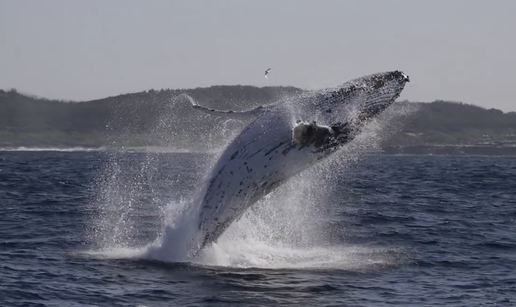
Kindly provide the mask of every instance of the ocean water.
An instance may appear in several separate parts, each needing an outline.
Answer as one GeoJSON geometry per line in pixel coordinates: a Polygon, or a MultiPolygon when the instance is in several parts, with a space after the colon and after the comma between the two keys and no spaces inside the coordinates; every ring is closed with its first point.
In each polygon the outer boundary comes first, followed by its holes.
{"type": "Polygon", "coordinates": [[[183,212],[201,185],[213,159],[210,155],[183,153],[114,153],[99,151],[24,151],[0,151],[0,306],[368,306],[516,306],[516,159],[507,157],[470,156],[364,155],[304,173],[257,204],[198,259],[173,258],[175,241],[181,239],[180,224],[185,224],[183,212]]]}

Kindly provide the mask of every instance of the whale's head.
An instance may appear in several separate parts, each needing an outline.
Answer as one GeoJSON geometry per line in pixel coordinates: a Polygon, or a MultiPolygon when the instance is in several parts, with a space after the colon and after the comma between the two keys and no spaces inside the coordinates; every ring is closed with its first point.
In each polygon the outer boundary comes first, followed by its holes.
{"type": "Polygon", "coordinates": [[[317,115],[317,122],[306,122],[298,121],[292,130],[292,143],[301,147],[313,146],[315,152],[323,152],[335,149],[353,139],[371,119],[379,115],[393,103],[400,95],[406,83],[410,81],[408,76],[400,71],[392,71],[369,75],[346,82],[340,86],[327,89],[317,92],[313,98],[310,106],[317,115]]]}

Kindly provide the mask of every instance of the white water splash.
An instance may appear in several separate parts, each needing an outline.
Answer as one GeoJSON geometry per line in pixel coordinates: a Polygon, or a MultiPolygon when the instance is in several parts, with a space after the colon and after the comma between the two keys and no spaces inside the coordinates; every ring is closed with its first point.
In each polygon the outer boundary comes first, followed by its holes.
{"type": "MultiPolygon", "coordinates": [[[[332,204],[331,193],[335,186],[336,178],[345,175],[346,170],[355,165],[364,153],[378,150],[383,139],[390,136],[399,130],[405,118],[416,111],[415,106],[400,107],[393,105],[379,117],[372,121],[356,139],[324,162],[303,172],[252,206],[241,219],[231,225],[215,244],[208,246],[196,260],[187,258],[189,237],[196,231],[198,214],[195,197],[189,200],[171,201],[162,211],[163,229],[155,241],[144,247],[131,247],[132,224],[128,220],[126,213],[131,210],[131,201],[122,198],[130,194],[139,193],[137,189],[127,189],[127,180],[117,176],[118,172],[116,161],[110,166],[111,178],[104,187],[104,195],[111,195],[102,212],[115,211],[110,218],[104,218],[101,225],[107,226],[100,230],[104,239],[98,253],[106,257],[130,258],[135,257],[179,262],[190,261],[205,265],[216,266],[273,268],[360,269],[376,265],[387,265],[394,262],[384,251],[354,246],[337,246],[329,244],[331,234],[325,231],[327,210],[332,204]]],[[[227,129],[223,143],[227,144],[237,132],[228,126],[232,122],[225,122],[222,129],[227,129]]],[[[204,172],[212,166],[220,151],[208,161],[204,161],[204,172]]],[[[141,174],[148,174],[153,162],[149,159],[141,170],[141,174]]],[[[196,195],[203,195],[203,191],[199,190],[196,195]]]]}
{"type": "Polygon", "coordinates": [[[174,262],[182,262],[190,260],[187,256],[190,246],[191,239],[196,232],[198,215],[191,201],[185,202],[171,203],[166,208],[165,221],[162,234],[150,245],[145,248],[144,257],[146,258],[174,262]]]}
{"type": "Polygon", "coordinates": [[[221,242],[214,244],[209,248],[204,251],[202,261],[203,265],[243,268],[284,269],[321,269],[362,270],[371,268],[389,266],[395,265],[398,260],[396,256],[392,258],[392,254],[389,250],[367,248],[356,246],[337,246],[325,247],[293,248],[289,246],[284,246],[280,244],[269,244],[262,241],[236,240],[229,242],[221,242]]]}

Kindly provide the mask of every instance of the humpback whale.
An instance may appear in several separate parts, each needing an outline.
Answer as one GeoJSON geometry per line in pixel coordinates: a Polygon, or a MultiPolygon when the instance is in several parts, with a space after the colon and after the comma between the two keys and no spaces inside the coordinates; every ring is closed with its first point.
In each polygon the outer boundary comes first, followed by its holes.
{"type": "Polygon", "coordinates": [[[336,87],[311,92],[273,104],[239,112],[209,109],[192,102],[195,109],[210,113],[216,112],[230,116],[254,117],[250,124],[241,131],[225,149],[214,166],[202,191],[195,202],[199,206],[197,230],[191,241],[190,256],[194,256],[207,245],[217,240],[232,223],[240,218],[249,207],[293,176],[330,156],[355,138],[369,121],[381,113],[398,98],[406,83],[410,81],[408,76],[400,71],[388,71],[369,75],[354,79],[336,87]]]}

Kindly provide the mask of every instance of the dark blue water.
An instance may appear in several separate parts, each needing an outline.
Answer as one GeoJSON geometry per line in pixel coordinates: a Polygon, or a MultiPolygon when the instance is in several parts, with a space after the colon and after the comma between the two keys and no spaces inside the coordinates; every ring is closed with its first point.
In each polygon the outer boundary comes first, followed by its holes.
{"type": "MultiPolygon", "coordinates": [[[[307,203],[311,210],[303,211],[302,200],[288,206],[288,193],[281,202],[264,204],[270,210],[289,208],[276,222],[268,214],[267,225],[262,225],[259,207],[256,214],[239,221],[232,231],[246,234],[241,238],[221,238],[222,243],[212,251],[212,259],[193,263],[156,260],[141,253],[145,246],[159,239],[163,228],[174,220],[166,213],[194,194],[209,164],[205,156],[194,154],[144,154],[132,153],[113,155],[101,152],[0,152],[0,306],[367,306],[516,306],[516,159],[504,157],[390,156],[366,156],[335,174],[323,200],[318,193],[307,203]],[[273,237],[292,238],[292,245],[275,245],[273,237]]],[[[313,189],[322,190],[324,186],[314,184],[313,189]]]]}

